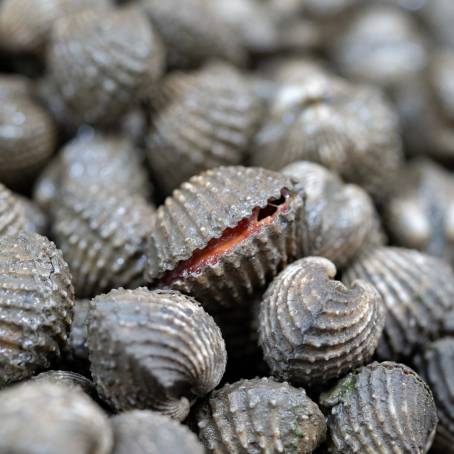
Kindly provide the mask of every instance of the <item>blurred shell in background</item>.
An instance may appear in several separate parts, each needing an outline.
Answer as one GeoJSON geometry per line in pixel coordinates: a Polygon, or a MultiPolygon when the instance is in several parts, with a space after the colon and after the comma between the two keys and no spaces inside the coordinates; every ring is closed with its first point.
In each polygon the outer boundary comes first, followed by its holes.
{"type": "Polygon", "coordinates": [[[93,382],[89,379],[84,376],[72,371],[56,370],[51,370],[49,371],[43,372],[33,377],[32,377],[31,381],[36,382],[44,382],[46,383],[63,385],[72,389],[82,390],[83,391],[90,396],[94,398],[96,397],[96,391],[93,382]]]}

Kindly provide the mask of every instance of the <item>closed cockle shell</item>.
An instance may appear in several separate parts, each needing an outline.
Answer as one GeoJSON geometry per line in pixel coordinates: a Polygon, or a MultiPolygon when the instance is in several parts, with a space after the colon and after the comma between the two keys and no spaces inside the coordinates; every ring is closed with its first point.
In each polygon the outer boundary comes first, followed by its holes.
{"type": "Polygon", "coordinates": [[[169,453],[188,454],[204,454],[204,450],[197,438],[189,429],[176,421],[158,413],[147,410],[133,410],[135,411],[125,412],[116,416],[111,419],[114,433],[114,448],[111,454],[165,454],[169,453]]]}
{"type": "Polygon", "coordinates": [[[322,257],[308,257],[293,263],[275,278],[265,294],[260,307],[259,320],[260,346],[273,375],[298,385],[318,385],[343,375],[347,372],[367,362],[374,353],[382,333],[385,319],[385,309],[377,290],[366,282],[358,280],[354,282],[351,289],[347,288],[340,282],[334,280],[336,269],[333,263],[322,257]]]}
{"type": "Polygon", "coordinates": [[[150,283],[173,288],[193,296],[204,305],[212,308],[242,303],[245,299],[261,289],[288,263],[301,256],[303,198],[301,188],[297,188],[291,179],[281,174],[260,168],[233,166],[212,169],[192,178],[173,193],[157,210],[153,220],[147,256],[146,278],[150,283]]]}
{"type": "Polygon", "coordinates": [[[214,321],[194,299],[172,291],[149,291],[145,287],[133,290],[112,290],[109,294],[97,296],[93,301],[90,310],[88,334],[88,344],[92,375],[100,395],[110,403],[116,410],[145,409],[155,410],[182,421],[187,416],[192,402],[198,397],[204,396],[219,384],[226,366],[226,352],[221,333],[214,321]]]}
{"type": "Polygon", "coordinates": [[[111,454],[112,442],[112,429],[106,416],[100,408],[81,390],[53,383],[41,382],[26,382],[9,388],[0,392],[0,417],[2,421],[0,428],[0,452],[5,453],[38,454],[111,454]]]}
{"type": "Polygon", "coordinates": [[[387,310],[385,326],[377,351],[379,357],[383,359],[391,359],[395,360],[411,356],[417,348],[436,338],[440,335],[444,318],[447,312],[454,307],[454,273],[448,264],[438,259],[414,250],[394,247],[381,247],[359,257],[343,274],[342,279],[348,284],[358,279],[364,280],[375,286],[381,295],[387,310]]]}
{"type": "Polygon", "coordinates": [[[160,183],[162,188],[168,193],[188,179],[204,170],[222,165],[232,165],[241,164],[245,161],[250,144],[261,118],[261,106],[248,81],[233,67],[220,63],[209,65],[196,72],[185,73],[181,72],[171,73],[163,82],[152,99],[158,110],[152,119],[152,126],[147,136],[147,156],[155,177],[160,183]]]}
{"type": "Polygon", "coordinates": [[[330,391],[321,395],[321,405],[332,410],[328,418],[328,426],[331,445],[329,452],[336,453],[386,454],[390,453],[413,454],[425,454],[430,449],[437,426],[437,416],[435,404],[431,391],[424,381],[411,369],[404,365],[391,362],[379,363],[375,362],[354,372],[343,379],[330,391]]]}
{"type": "Polygon", "coordinates": [[[52,370],[50,371],[43,372],[31,378],[32,382],[43,382],[52,384],[63,385],[72,389],[76,389],[81,390],[93,398],[96,398],[96,390],[92,381],[84,376],[75,372],[60,370],[52,370]]]}
{"type": "Polygon", "coordinates": [[[145,17],[132,8],[114,10],[88,10],[59,19],[54,28],[49,53],[49,71],[66,108],[75,121],[105,125],[117,122],[122,115],[133,106],[158,79],[162,74],[163,52],[160,40],[153,30],[145,17]]]}
{"type": "Polygon", "coordinates": [[[141,196],[128,194],[120,191],[100,189],[95,186],[87,189],[82,196],[69,190],[64,192],[61,196],[56,210],[53,231],[57,245],[61,248],[70,268],[76,293],[79,298],[91,297],[114,288],[123,286],[133,288],[143,283],[143,273],[146,261],[145,252],[147,239],[151,232],[152,216],[155,209],[141,196]]]}
{"type": "Polygon", "coordinates": [[[2,283],[0,290],[0,386],[27,378],[40,369],[48,368],[52,359],[57,359],[68,341],[68,334],[73,315],[74,292],[68,267],[64,261],[61,253],[48,239],[37,234],[24,233],[17,235],[0,238],[0,275],[2,283]]]}
{"type": "Polygon", "coordinates": [[[247,454],[312,453],[325,438],[326,430],[325,418],[316,404],[306,394],[305,390],[292,387],[286,383],[280,383],[268,378],[243,380],[227,385],[213,392],[204,404],[200,406],[196,415],[198,424],[200,437],[208,451],[217,454],[247,454]]]}

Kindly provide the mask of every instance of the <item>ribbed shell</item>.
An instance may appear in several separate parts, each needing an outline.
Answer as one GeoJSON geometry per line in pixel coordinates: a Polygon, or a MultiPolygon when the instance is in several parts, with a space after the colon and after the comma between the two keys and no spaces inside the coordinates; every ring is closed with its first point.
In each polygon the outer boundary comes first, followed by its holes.
{"type": "Polygon", "coordinates": [[[162,73],[163,51],[160,40],[151,27],[146,18],[133,8],[103,11],[89,10],[60,19],[55,25],[49,52],[49,70],[67,109],[76,121],[99,124],[115,123],[121,115],[133,106],[150,86],[155,83],[162,73]]]}
{"type": "Polygon", "coordinates": [[[22,204],[21,199],[0,183],[0,237],[7,235],[13,236],[24,230],[28,230],[33,231],[33,229],[29,229],[30,225],[25,212],[25,206],[22,204]]]}
{"type": "Polygon", "coordinates": [[[96,391],[93,382],[84,376],[74,372],[61,370],[53,370],[49,371],[43,372],[33,377],[30,381],[37,382],[43,382],[51,384],[63,385],[69,388],[83,391],[87,394],[94,398],[96,397],[96,391]]]}
{"type": "Polygon", "coordinates": [[[64,261],[61,253],[52,242],[37,234],[22,233],[18,236],[0,238],[0,386],[27,378],[40,369],[48,368],[51,360],[57,358],[67,342],[67,338],[73,315],[74,292],[68,267],[64,261]]]}
{"type": "Polygon", "coordinates": [[[354,185],[344,185],[340,178],[320,165],[306,161],[298,161],[287,166],[281,170],[282,173],[299,181],[305,191],[305,224],[306,228],[303,232],[303,250],[305,256],[323,256],[334,262],[338,266],[343,266],[351,260],[361,249],[366,242],[374,227],[373,222],[374,218],[378,216],[374,208],[373,202],[365,191],[354,185]]]}
{"type": "Polygon", "coordinates": [[[145,409],[155,410],[182,421],[187,415],[191,404],[195,398],[204,396],[219,384],[226,366],[225,346],[219,329],[213,320],[195,300],[173,291],[150,291],[144,288],[133,290],[112,290],[109,294],[96,297],[93,301],[90,312],[88,335],[88,344],[92,375],[99,392],[116,410],[145,409]]]}
{"type": "Polygon", "coordinates": [[[280,383],[268,378],[243,380],[232,384],[228,384],[213,393],[198,411],[197,418],[200,437],[209,452],[220,454],[253,454],[310,453],[324,440],[326,431],[325,419],[317,405],[308,397],[303,389],[294,388],[286,383],[280,383]]]}
{"type": "Polygon", "coordinates": [[[333,263],[321,257],[309,257],[298,261],[288,266],[272,283],[265,294],[260,307],[259,320],[260,345],[273,375],[298,385],[318,385],[343,375],[347,372],[367,362],[374,353],[383,330],[385,315],[384,306],[377,291],[368,283],[357,280],[349,290],[342,283],[334,280],[336,269],[333,263]]]}
{"type": "Polygon", "coordinates": [[[76,294],[80,298],[89,297],[123,286],[134,288],[143,283],[143,272],[146,260],[145,255],[146,241],[151,232],[151,225],[154,208],[140,196],[135,196],[120,192],[101,190],[96,187],[87,189],[82,196],[67,190],[60,198],[56,212],[53,228],[55,239],[70,267],[76,294]]]}
{"type": "Polygon", "coordinates": [[[88,332],[88,318],[89,314],[90,300],[86,299],[80,299],[75,301],[74,308],[74,315],[69,338],[68,355],[71,360],[80,361],[84,363],[88,363],[87,330],[88,332]]]}
{"type": "Polygon", "coordinates": [[[240,221],[251,216],[255,207],[265,208],[270,199],[279,199],[284,189],[289,190],[288,209],[279,215],[253,235],[247,238],[213,264],[207,264],[199,273],[191,273],[172,282],[172,288],[191,294],[204,304],[215,306],[239,303],[247,296],[260,289],[288,263],[300,256],[303,224],[301,220],[303,199],[289,178],[278,173],[251,167],[232,166],[212,169],[192,178],[173,193],[156,212],[148,245],[146,279],[150,282],[156,282],[168,271],[174,270],[178,263],[189,259],[196,250],[204,249],[211,240],[221,237],[226,229],[236,227],[240,221]]]}
{"type": "Polygon", "coordinates": [[[242,164],[245,160],[251,140],[257,128],[261,115],[261,108],[259,101],[246,79],[234,68],[225,64],[211,64],[196,72],[188,73],[173,73],[166,78],[153,98],[159,110],[152,120],[153,124],[147,136],[147,156],[156,179],[160,182],[162,188],[168,193],[185,181],[204,170],[222,165],[231,165],[242,164]]]}
{"type": "Polygon", "coordinates": [[[375,362],[352,373],[338,383],[334,389],[321,395],[321,405],[332,409],[327,421],[331,440],[330,453],[390,454],[394,453],[409,454],[422,454],[427,453],[432,443],[437,425],[436,408],[431,391],[424,381],[411,369],[405,365],[389,362],[377,363],[375,362]]]}
{"type": "Polygon", "coordinates": [[[0,452],[5,453],[38,454],[111,454],[112,442],[112,430],[108,420],[103,412],[83,391],[61,385],[43,382],[28,382],[6,389],[0,393],[0,417],[2,421],[0,428],[0,452]]]}
{"type": "Polygon", "coordinates": [[[446,314],[454,305],[454,274],[448,264],[435,258],[414,250],[392,247],[382,247],[360,257],[351,267],[344,272],[342,279],[348,284],[357,279],[362,279],[375,286],[381,295],[387,309],[387,313],[384,331],[377,350],[379,357],[383,359],[396,359],[409,357],[419,347],[440,335],[443,320],[446,314]]]}
{"type": "Polygon", "coordinates": [[[114,432],[114,448],[112,454],[165,454],[169,453],[188,454],[204,454],[204,449],[193,433],[188,428],[177,422],[161,414],[144,410],[136,410],[134,411],[126,412],[116,416],[111,419],[114,432]]]}

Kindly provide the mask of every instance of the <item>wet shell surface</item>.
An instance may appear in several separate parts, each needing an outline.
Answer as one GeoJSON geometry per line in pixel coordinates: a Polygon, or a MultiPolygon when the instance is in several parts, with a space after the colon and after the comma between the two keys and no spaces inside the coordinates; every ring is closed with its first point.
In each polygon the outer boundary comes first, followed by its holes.
{"type": "Polygon", "coordinates": [[[192,178],[178,189],[157,210],[153,223],[148,247],[146,277],[149,282],[173,288],[192,295],[203,304],[213,307],[236,305],[261,288],[289,262],[299,257],[301,253],[303,199],[289,178],[281,174],[257,168],[233,166],[212,169],[192,178]]]}
{"type": "Polygon", "coordinates": [[[233,384],[228,384],[213,393],[199,409],[197,413],[197,419],[200,437],[209,452],[220,454],[250,454],[311,453],[325,438],[326,426],[324,417],[317,405],[306,395],[304,389],[292,387],[286,383],[280,383],[268,378],[241,380],[233,384]]]}
{"type": "Polygon", "coordinates": [[[2,421],[0,428],[0,449],[1,453],[52,454],[110,454],[112,445],[112,430],[107,418],[99,407],[81,390],[60,385],[44,382],[29,382],[4,389],[0,394],[0,417],[2,421]]]}
{"type": "Polygon", "coordinates": [[[411,369],[404,365],[391,362],[376,363],[375,362],[352,373],[343,379],[330,391],[321,395],[321,405],[331,409],[328,421],[329,436],[331,441],[330,452],[337,453],[386,454],[390,453],[417,454],[427,453],[431,445],[437,425],[437,417],[435,404],[431,391],[424,381],[411,369]]]}
{"type": "Polygon", "coordinates": [[[163,69],[163,50],[160,40],[153,30],[145,17],[132,8],[105,11],[89,10],[60,19],[54,27],[49,53],[49,71],[67,110],[76,121],[94,124],[108,124],[115,123],[121,115],[131,108],[160,77],[163,69]]]}
{"type": "Polygon", "coordinates": [[[37,234],[22,233],[17,236],[0,238],[0,247],[0,386],[28,378],[40,369],[48,368],[51,360],[59,357],[61,350],[66,346],[69,329],[73,315],[74,292],[68,267],[64,261],[61,253],[52,242],[37,234]]]}
{"type": "Polygon", "coordinates": [[[348,284],[359,278],[373,285],[380,293],[387,311],[385,326],[377,351],[380,358],[387,359],[408,358],[421,346],[440,335],[443,321],[447,312],[454,307],[454,273],[448,264],[438,259],[414,250],[394,247],[382,247],[360,257],[351,267],[344,272],[342,279],[348,284]]]}
{"type": "Polygon", "coordinates": [[[158,413],[146,410],[136,410],[134,411],[126,412],[116,416],[111,419],[114,433],[114,448],[111,454],[165,454],[169,453],[188,454],[204,454],[204,449],[193,433],[186,427],[176,421],[158,413]]]}
{"type": "Polygon", "coordinates": [[[93,301],[90,311],[88,335],[88,344],[92,375],[99,392],[116,410],[147,409],[155,410],[182,421],[187,416],[192,402],[198,397],[204,396],[219,384],[226,366],[226,352],[221,333],[214,321],[196,301],[177,292],[167,291],[150,291],[144,288],[133,290],[112,290],[109,294],[96,297],[93,301]]]}
{"type": "Polygon", "coordinates": [[[84,376],[75,372],[70,371],[58,370],[52,370],[50,371],[43,372],[35,376],[30,379],[34,382],[43,382],[51,384],[63,385],[64,386],[73,389],[81,390],[92,397],[96,397],[96,391],[93,382],[84,376]]]}
{"type": "Polygon", "coordinates": [[[287,267],[272,283],[265,294],[260,307],[259,322],[260,343],[266,361],[270,367],[272,374],[280,379],[287,380],[296,385],[318,385],[339,377],[368,361],[374,353],[382,333],[385,317],[385,310],[379,294],[371,285],[363,281],[354,282],[351,289],[344,286],[341,282],[334,280],[336,269],[333,263],[322,257],[310,257],[296,261],[287,267]]]}
{"type": "Polygon", "coordinates": [[[158,91],[152,98],[158,110],[152,119],[152,126],[147,136],[147,156],[155,177],[161,183],[161,187],[168,193],[185,181],[204,170],[222,165],[232,165],[241,164],[245,161],[250,144],[259,122],[262,111],[259,101],[246,79],[235,68],[225,64],[211,64],[196,72],[177,72],[170,75],[164,80],[158,91]]]}

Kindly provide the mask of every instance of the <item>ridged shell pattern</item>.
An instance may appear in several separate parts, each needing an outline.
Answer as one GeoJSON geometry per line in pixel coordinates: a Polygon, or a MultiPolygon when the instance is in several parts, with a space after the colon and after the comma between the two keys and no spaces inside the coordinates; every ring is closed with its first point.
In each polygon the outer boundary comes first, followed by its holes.
{"type": "Polygon", "coordinates": [[[260,344],[263,350],[264,357],[271,369],[272,374],[281,379],[287,380],[297,385],[318,385],[341,376],[347,372],[367,362],[375,351],[382,332],[385,318],[384,307],[379,294],[370,284],[357,280],[349,290],[340,282],[334,280],[336,269],[333,263],[321,257],[309,257],[295,262],[287,267],[272,283],[265,294],[260,307],[259,320],[260,344]]]}
{"type": "Polygon", "coordinates": [[[93,397],[97,396],[96,395],[96,391],[94,385],[92,381],[86,377],[82,375],[75,372],[62,370],[52,370],[44,372],[32,377],[31,381],[36,382],[43,382],[53,384],[62,385],[72,389],[82,390],[87,394],[93,397]]]}
{"type": "Polygon", "coordinates": [[[443,321],[448,311],[454,307],[454,273],[448,264],[438,259],[414,250],[392,247],[381,247],[361,257],[344,273],[342,278],[344,282],[350,283],[358,279],[365,280],[374,286],[380,293],[387,310],[385,326],[377,351],[380,358],[385,359],[396,359],[409,357],[421,346],[440,335],[443,321]]]}
{"type": "Polygon", "coordinates": [[[431,391],[424,381],[411,369],[404,365],[391,362],[376,363],[375,362],[352,373],[338,383],[334,389],[321,395],[321,405],[331,408],[331,413],[328,419],[329,437],[331,441],[330,453],[389,454],[393,453],[410,454],[426,454],[431,446],[437,425],[436,408],[431,391]]]}
{"type": "Polygon", "coordinates": [[[219,329],[213,320],[195,300],[172,291],[150,291],[144,288],[133,290],[112,290],[109,294],[96,297],[91,305],[88,334],[88,343],[92,374],[99,393],[117,410],[152,409],[182,421],[187,416],[191,403],[198,397],[204,396],[219,384],[226,366],[225,346],[219,329]]]}
{"type": "Polygon", "coordinates": [[[241,380],[232,384],[228,384],[212,393],[205,403],[201,406],[196,415],[200,437],[209,452],[219,454],[252,454],[311,453],[325,439],[326,427],[324,417],[317,405],[306,395],[304,389],[292,387],[286,383],[280,383],[268,378],[241,380]]]}
{"type": "Polygon", "coordinates": [[[61,253],[52,242],[37,234],[23,234],[13,237],[0,238],[0,386],[27,378],[40,369],[48,368],[51,360],[59,357],[61,349],[65,347],[73,314],[74,292],[68,267],[64,261],[61,253]]]}

